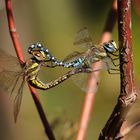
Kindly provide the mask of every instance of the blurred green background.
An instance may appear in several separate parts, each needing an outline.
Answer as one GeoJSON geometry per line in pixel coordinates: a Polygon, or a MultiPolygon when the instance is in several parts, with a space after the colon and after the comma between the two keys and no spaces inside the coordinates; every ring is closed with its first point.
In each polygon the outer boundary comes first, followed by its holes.
{"type": "MultiPolygon", "coordinates": [[[[103,29],[107,14],[113,2],[104,0],[100,1],[96,0],[35,0],[13,0],[13,6],[14,16],[22,47],[24,53],[27,59],[30,57],[27,51],[28,48],[32,43],[39,42],[48,48],[53,55],[60,60],[64,58],[66,55],[75,50],[82,51],[82,49],[77,48],[72,44],[76,33],[81,28],[86,26],[89,30],[96,44],[98,42],[103,29]]],[[[47,140],[39,117],[32,98],[26,85],[24,89],[24,93],[20,112],[18,122],[14,124],[12,108],[12,103],[7,94],[1,94],[0,101],[0,140],[47,140]]],[[[60,122],[54,132],[57,140],[64,134],[64,126],[65,124],[63,120],[68,120],[65,122],[79,122],[80,116],[85,95],[79,88],[74,85],[71,79],[58,86],[47,91],[38,91],[40,94],[40,99],[50,123],[57,117],[60,122]]],[[[119,92],[119,75],[109,75],[106,71],[101,74],[99,89],[97,93],[88,130],[87,140],[97,139],[116,103],[119,92]]],[[[137,84],[140,80],[139,69],[140,69],[139,52],[140,50],[139,43],[140,31],[139,20],[132,6],[132,20],[133,42],[133,54],[135,80],[137,84]]],[[[0,48],[16,57],[9,33],[5,9],[3,5],[0,11],[0,48]]],[[[40,75],[43,81],[49,81],[58,77],[65,73],[66,69],[61,68],[57,69],[43,69],[40,75]]],[[[116,25],[113,34],[113,38],[118,44],[117,24],[116,25]]],[[[135,108],[139,108],[139,104],[137,104],[135,108]]]]}

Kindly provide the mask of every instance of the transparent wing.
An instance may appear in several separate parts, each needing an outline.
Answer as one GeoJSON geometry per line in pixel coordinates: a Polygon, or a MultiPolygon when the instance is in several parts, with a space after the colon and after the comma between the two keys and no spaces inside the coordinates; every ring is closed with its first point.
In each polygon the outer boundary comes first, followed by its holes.
{"type": "Polygon", "coordinates": [[[16,58],[18,57],[15,57],[7,53],[0,49],[0,70],[2,68],[6,70],[16,71],[21,70],[21,67],[18,59],[16,58]]]}
{"type": "Polygon", "coordinates": [[[24,85],[25,81],[23,77],[23,69],[22,71],[21,66],[17,58],[13,56],[12,56],[5,52],[1,50],[0,51],[0,61],[1,59],[0,64],[0,88],[7,91],[12,94],[12,98],[14,99],[14,118],[16,123],[17,118],[20,108],[22,98],[23,90],[24,85]]]}
{"type": "Polygon", "coordinates": [[[14,118],[15,122],[16,122],[18,114],[19,114],[19,112],[21,104],[22,97],[24,84],[25,83],[25,79],[24,81],[22,74],[21,76],[22,73],[20,72],[8,71],[4,70],[0,72],[0,88],[4,90],[2,91],[8,91],[8,94],[9,92],[11,97],[11,94],[14,101],[14,118]]]}
{"type": "Polygon", "coordinates": [[[16,123],[17,119],[20,109],[22,99],[24,84],[25,84],[25,80],[23,80],[18,89],[18,92],[16,91],[18,94],[17,93],[14,99],[14,119],[16,123]]]}
{"type": "Polygon", "coordinates": [[[2,70],[1,68],[0,73],[0,88],[5,89],[3,90],[7,90],[15,83],[13,82],[17,80],[16,79],[20,76],[20,72],[10,71],[2,70]]]}
{"type": "MultiPolygon", "coordinates": [[[[88,89],[89,91],[88,86],[88,81],[90,74],[86,73],[88,74],[84,73],[79,73],[81,74],[75,75],[73,76],[72,79],[75,85],[81,89],[82,91],[86,92],[88,89]]],[[[97,86],[96,86],[91,89],[89,90],[92,92],[96,92],[97,88],[97,86]]],[[[99,83],[98,82],[98,78],[97,80],[96,77],[93,75],[95,78],[95,82],[99,83]]]]}
{"type": "Polygon", "coordinates": [[[101,64],[96,66],[96,68],[92,70],[94,71],[91,73],[81,73],[77,74],[72,77],[72,80],[76,86],[80,88],[82,91],[87,92],[85,91],[90,91],[95,93],[98,87],[98,85],[99,80],[95,73],[102,70],[106,70],[106,66],[104,62],[101,66],[101,64]],[[91,75],[94,79],[94,81],[97,85],[97,86],[95,86],[90,89],[89,90],[88,84],[89,86],[89,77],[91,77],[91,75]]]}
{"type": "Polygon", "coordinates": [[[89,32],[87,28],[85,27],[83,28],[77,32],[76,36],[74,40],[74,45],[80,46],[81,47],[91,47],[93,45],[93,41],[89,34],[89,32]]]}

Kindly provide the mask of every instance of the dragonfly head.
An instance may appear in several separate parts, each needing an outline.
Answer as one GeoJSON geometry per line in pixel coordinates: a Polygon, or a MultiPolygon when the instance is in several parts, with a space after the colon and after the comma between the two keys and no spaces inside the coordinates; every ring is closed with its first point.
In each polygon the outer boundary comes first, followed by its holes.
{"type": "Polygon", "coordinates": [[[107,42],[106,41],[103,45],[103,46],[106,51],[106,52],[111,53],[115,53],[118,49],[116,44],[115,41],[111,40],[113,41],[107,42]]]}
{"type": "Polygon", "coordinates": [[[43,44],[37,43],[36,44],[32,44],[28,49],[29,54],[31,54],[36,60],[41,61],[45,61],[46,59],[46,54],[45,53],[46,49],[41,45],[43,44]]]}

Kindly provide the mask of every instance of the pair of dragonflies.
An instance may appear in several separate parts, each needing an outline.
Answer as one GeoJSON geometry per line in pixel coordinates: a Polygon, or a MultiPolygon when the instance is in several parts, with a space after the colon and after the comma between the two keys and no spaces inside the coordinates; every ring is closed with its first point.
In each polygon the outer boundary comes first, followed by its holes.
{"type": "Polygon", "coordinates": [[[63,61],[59,61],[45,48],[39,43],[34,44],[29,47],[28,51],[32,56],[31,58],[27,60],[25,64],[21,68],[17,58],[10,55],[2,51],[0,51],[0,57],[1,61],[0,70],[0,87],[6,90],[10,88],[11,95],[12,94],[14,94],[14,118],[16,122],[17,118],[20,108],[23,91],[23,89],[25,82],[26,81],[35,88],[45,90],[54,87],[67,79],[73,75],[77,74],[78,73],[89,73],[94,72],[99,70],[93,70],[91,67],[92,64],[102,60],[107,64],[107,69],[110,73],[110,70],[116,70],[110,68],[106,59],[110,59],[115,66],[114,60],[111,56],[118,56],[115,54],[118,50],[116,44],[114,41],[107,42],[100,45],[94,45],[92,39],[89,35],[87,28],[84,28],[78,32],[75,39],[74,44],[86,47],[88,47],[87,51],[81,52],[74,52],[68,55],[63,61]],[[58,66],[68,68],[72,68],[72,70],[71,70],[53,81],[52,81],[48,83],[43,83],[38,77],[39,72],[42,66],[44,67],[48,67],[53,68],[58,66]],[[16,69],[19,68],[18,70],[16,69]]]}

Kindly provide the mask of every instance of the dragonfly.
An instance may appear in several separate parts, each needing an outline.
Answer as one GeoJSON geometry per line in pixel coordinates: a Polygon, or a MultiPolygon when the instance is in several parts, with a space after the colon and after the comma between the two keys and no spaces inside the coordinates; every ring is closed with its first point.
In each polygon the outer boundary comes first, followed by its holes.
{"type": "Polygon", "coordinates": [[[112,63],[115,67],[119,65],[115,64],[114,60],[116,60],[118,59],[118,55],[116,53],[118,50],[116,43],[112,40],[108,42],[104,42],[103,44],[97,44],[99,45],[94,44],[94,43],[91,37],[90,37],[88,29],[85,26],[84,28],[77,32],[74,42],[74,45],[87,48],[87,50],[83,52],[73,52],[68,55],[63,61],[63,63],[69,67],[91,67],[92,64],[97,62],[100,61],[104,61],[106,64],[108,72],[111,73],[110,70],[117,70],[118,72],[118,69],[116,69],[110,68],[107,60],[110,59],[112,63]],[[113,56],[117,57],[115,58],[111,57],[113,56]]]}
{"type": "MultiPolygon", "coordinates": [[[[75,68],[91,68],[92,70],[92,65],[99,61],[103,61],[103,65],[96,68],[96,70],[94,69],[93,71],[97,71],[101,70],[105,68],[108,72],[110,74],[119,74],[119,70],[118,68],[119,64],[116,64],[115,61],[119,59],[118,54],[117,55],[118,49],[116,43],[112,40],[108,42],[104,42],[103,44],[98,44],[96,45],[91,37],[87,28],[85,27],[78,31],[74,40],[74,45],[85,48],[88,50],[81,52],[75,52],[75,51],[66,56],[64,60],[62,62],[68,68],[74,67],[75,68]],[[112,66],[114,67],[110,66],[110,61],[112,66]]],[[[82,73],[78,75],[73,77],[72,78],[75,84],[79,87],[84,91],[86,91],[87,87],[88,75],[84,73],[82,73]]],[[[91,91],[95,91],[97,89],[91,89],[91,91]]],[[[94,77],[94,72],[93,75],[94,77]]],[[[96,80],[96,77],[95,78],[96,80]]]]}
{"type": "Polygon", "coordinates": [[[0,88],[1,90],[5,90],[8,92],[10,92],[10,95],[14,98],[13,102],[14,110],[13,108],[14,115],[14,119],[16,123],[17,119],[20,109],[22,98],[23,92],[23,88],[25,84],[25,80],[26,81],[32,86],[38,89],[45,90],[52,88],[64,81],[73,75],[83,72],[90,72],[93,70],[89,69],[82,69],[80,68],[69,71],[63,75],[50,82],[46,83],[43,82],[38,78],[39,72],[42,66],[48,67],[54,67],[54,64],[50,64],[54,62],[52,58],[53,57],[49,52],[45,53],[47,52],[42,48],[40,43],[38,43],[31,45],[28,49],[28,51],[31,55],[32,57],[27,60],[23,65],[20,64],[17,58],[1,50],[0,51],[0,61],[1,59],[0,66],[0,88]],[[38,47],[33,47],[33,46],[37,46],[38,47]]]}
{"type": "MultiPolygon", "coordinates": [[[[46,90],[56,86],[72,76],[79,73],[90,73],[98,71],[100,69],[94,70],[92,70],[91,65],[92,64],[98,61],[103,60],[106,58],[110,58],[112,61],[115,66],[115,64],[112,58],[109,54],[116,56],[114,53],[118,50],[117,49],[115,42],[110,41],[112,42],[105,43],[98,48],[96,45],[90,45],[90,47],[87,51],[83,52],[74,52],[68,55],[64,60],[60,61],[59,61],[50,53],[48,49],[44,48],[42,44],[38,43],[32,44],[28,49],[29,55],[30,53],[32,57],[27,60],[25,64],[21,65],[16,57],[12,56],[1,50],[0,51],[0,57],[1,61],[0,68],[0,88],[5,90],[9,90],[12,96],[14,93],[14,119],[16,123],[17,119],[20,109],[23,91],[23,87],[24,87],[26,81],[31,85],[37,89],[46,90]],[[40,80],[38,76],[41,68],[43,66],[50,68],[53,68],[57,66],[59,66],[67,68],[71,68],[73,67],[74,68],[63,75],[50,82],[45,83],[40,80]]],[[[93,44],[92,43],[89,38],[86,38],[85,42],[81,43],[77,41],[74,43],[81,44],[87,44],[84,46],[89,46],[89,44],[93,44]]],[[[83,40],[85,39],[84,37],[83,40]]]]}

